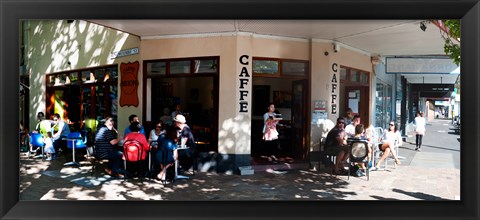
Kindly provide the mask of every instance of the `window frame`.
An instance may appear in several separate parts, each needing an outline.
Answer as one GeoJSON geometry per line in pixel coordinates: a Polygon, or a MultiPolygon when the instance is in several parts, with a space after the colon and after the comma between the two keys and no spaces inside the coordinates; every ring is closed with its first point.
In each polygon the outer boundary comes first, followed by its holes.
{"type": "Polygon", "coordinates": [[[342,79],[341,75],[340,78],[340,82],[343,83],[350,85],[356,85],[365,86],[369,86],[370,84],[370,72],[364,70],[356,69],[358,68],[353,68],[346,66],[340,65],[340,67],[339,74],[343,68],[344,69],[346,70],[346,79],[342,79]],[[357,81],[352,81],[352,75],[356,75],[356,77],[357,81]],[[362,75],[365,75],[366,77],[365,82],[362,82],[362,75]]]}
{"type": "Polygon", "coordinates": [[[166,77],[181,77],[197,75],[204,75],[206,76],[217,75],[219,74],[220,64],[219,65],[220,57],[218,56],[208,56],[204,57],[197,57],[177,58],[165,59],[145,60],[143,61],[144,69],[144,74],[145,78],[166,77]],[[216,61],[216,67],[215,71],[209,72],[195,72],[195,61],[198,60],[214,60],[215,63],[216,61]],[[189,61],[190,63],[189,68],[190,66],[189,72],[187,73],[171,73],[171,62],[180,62],[182,61],[189,61]],[[164,62],[166,63],[166,67],[165,74],[153,74],[147,71],[147,65],[150,63],[155,63],[158,62],[164,62]]]}
{"type": "Polygon", "coordinates": [[[302,79],[308,78],[308,75],[310,71],[310,65],[309,67],[310,62],[308,60],[286,59],[279,58],[259,57],[253,57],[252,60],[252,75],[254,76],[267,77],[295,78],[302,79]],[[256,72],[255,71],[253,67],[253,62],[257,60],[270,61],[276,61],[277,63],[278,72],[273,74],[260,73],[256,72]],[[294,63],[301,63],[305,64],[305,70],[303,75],[295,74],[285,74],[283,70],[283,64],[287,62],[294,63]]]}

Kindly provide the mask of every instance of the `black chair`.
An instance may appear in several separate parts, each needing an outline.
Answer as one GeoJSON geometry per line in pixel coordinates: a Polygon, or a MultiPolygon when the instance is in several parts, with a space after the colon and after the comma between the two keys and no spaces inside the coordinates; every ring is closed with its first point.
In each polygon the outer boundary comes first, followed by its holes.
{"type": "Polygon", "coordinates": [[[95,170],[96,170],[99,163],[104,160],[103,158],[99,158],[96,153],[96,147],[97,146],[93,145],[86,148],[86,154],[85,156],[88,161],[92,164],[91,174],[93,177],[95,170]]]}
{"type": "Polygon", "coordinates": [[[123,154],[125,158],[124,162],[124,166],[125,170],[124,180],[126,180],[128,173],[129,175],[127,168],[127,162],[136,162],[138,166],[137,167],[137,174],[141,181],[143,181],[143,178],[145,173],[143,173],[143,162],[145,162],[141,159],[146,152],[144,150],[143,146],[139,141],[135,140],[128,140],[124,142],[123,147],[123,154]]]}
{"type": "MultiPolygon", "coordinates": [[[[367,164],[368,167],[368,165],[369,161],[368,156],[368,150],[369,146],[368,145],[368,141],[364,140],[356,139],[349,139],[348,142],[350,146],[350,154],[349,161],[350,165],[348,171],[348,179],[349,179],[351,168],[354,163],[361,162],[363,162],[367,164]]],[[[369,169],[367,167],[366,172],[367,180],[369,180],[369,169]]]]}

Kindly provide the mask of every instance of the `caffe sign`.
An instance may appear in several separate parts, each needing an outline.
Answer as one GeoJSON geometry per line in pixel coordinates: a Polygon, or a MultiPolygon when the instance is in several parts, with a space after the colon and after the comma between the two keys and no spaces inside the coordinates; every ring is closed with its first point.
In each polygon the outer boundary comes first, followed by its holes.
{"type": "Polygon", "coordinates": [[[131,62],[127,63],[122,63],[120,67],[121,74],[120,89],[121,87],[120,106],[133,106],[138,107],[139,103],[138,94],[138,87],[139,83],[138,78],[139,63],[140,62],[136,61],[132,63],[131,62]]]}

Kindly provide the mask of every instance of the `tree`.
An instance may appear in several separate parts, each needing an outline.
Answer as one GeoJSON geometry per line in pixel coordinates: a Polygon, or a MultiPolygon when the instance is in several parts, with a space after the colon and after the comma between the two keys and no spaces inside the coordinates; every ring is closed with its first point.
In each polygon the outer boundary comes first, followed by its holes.
{"type": "Polygon", "coordinates": [[[442,37],[445,41],[444,50],[445,53],[450,56],[450,57],[456,65],[460,65],[461,56],[460,45],[460,20],[442,20],[442,22],[445,28],[445,30],[448,33],[444,35],[442,31],[442,37]]]}

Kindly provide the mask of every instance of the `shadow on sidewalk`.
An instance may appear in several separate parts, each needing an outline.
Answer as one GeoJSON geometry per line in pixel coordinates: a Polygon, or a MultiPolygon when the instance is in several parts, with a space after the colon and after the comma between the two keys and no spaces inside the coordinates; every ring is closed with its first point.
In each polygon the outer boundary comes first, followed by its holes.
{"type": "Polygon", "coordinates": [[[399,189],[394,188],[392,191],[395,192],[404,194],[418,199],[425,200],[430,200],[428,201],[435,200],[446,200],[439,197],[435,196],[419,192],[409,192],[399,189]]]}

